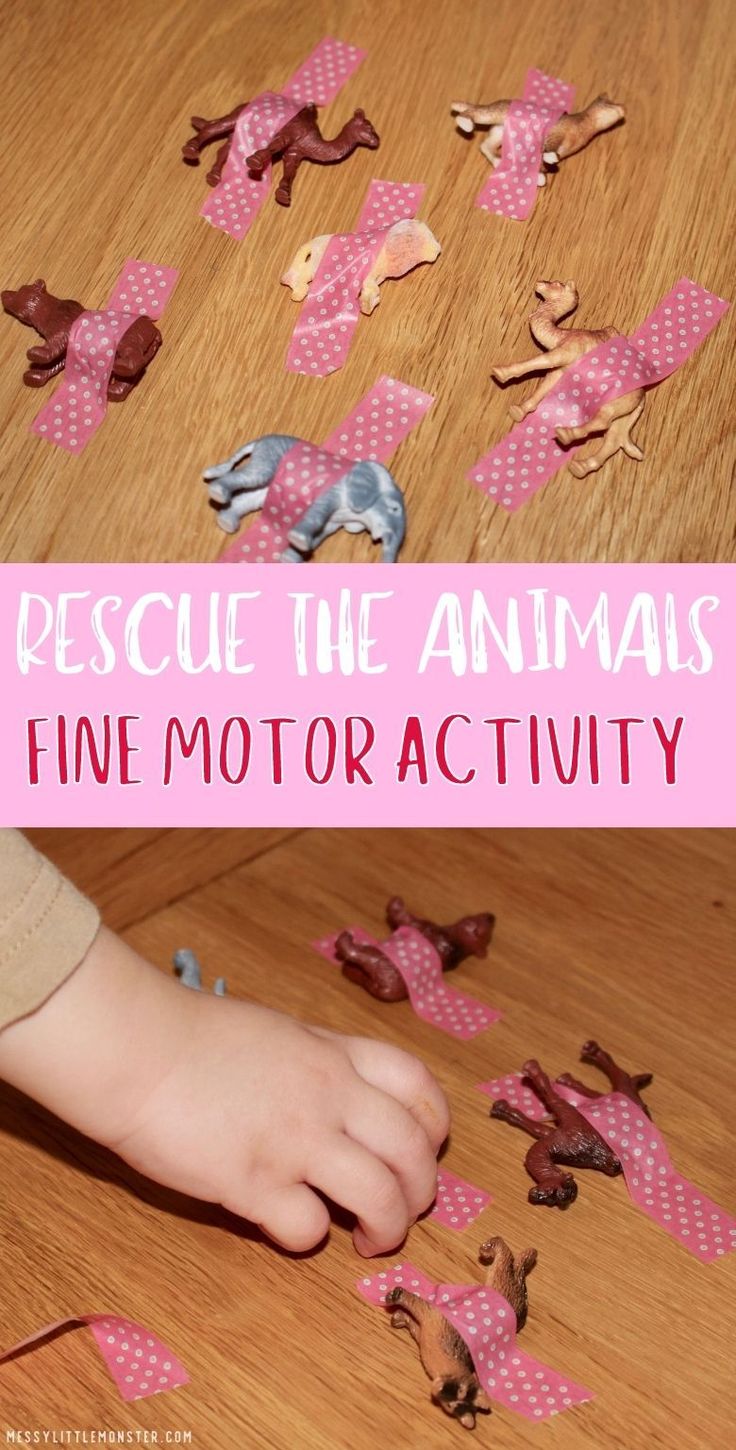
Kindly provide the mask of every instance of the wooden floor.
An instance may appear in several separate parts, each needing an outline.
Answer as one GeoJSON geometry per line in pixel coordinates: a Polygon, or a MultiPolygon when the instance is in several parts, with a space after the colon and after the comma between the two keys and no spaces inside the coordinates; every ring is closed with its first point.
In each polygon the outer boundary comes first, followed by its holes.
{"type": "MultiPolygon", "coordinates": [[[[21,385],[28,331],[0,315],[1,560],[214,560],[225,544],[205,500],[200,471],[255,435],[282,430],[320,442],[382,372],[393,373],[437,395],[435,407],[394,459],[410,510],[405,561],[727,561],[736,557],[734,508],[727,491],[733,456],[734,310],[681,371],[651,394],[639,431],[645,462],[618,457],[594,482],[560,474],[517,514],[507,517],[465,479],[467,469],[506,432],[508,397],[489,380],[490,365],[526,355],[534,283],[541,275],[577,279],[583,324],[633,329],[682,273],[725,296],[733,292],[733,230],[728,208],[732,95],[723,66],[733,46],[733,0],[596,0],[442,0],[377,4],[362,0],[217,0],[38,1],[4,7],[0,187],[8,198],[0,247],[0,285],[13,287],[42,274],[53,291],[101,306],[127,255],[181,267],[180,282],[163,321],[164,349],[138,392],[111,412],[83,457],[71,457],[27,432],[43,398],[21,385]],[[363,149],[337,169],[303,168],[289,213],[269,202],[243,245],[211,229],[197,214],[207,191],[203,173],[179,161],[192,111],[214,116],[267,87],[279,87],[326,32],[364,46],[370,55],[323,118],[329,135],[356,106],[364,106],[383,138],[378,156],[363,149]],[[351,229],[370,179],[373,175],[428,184],[422,214],[444,245],[440,261],[386,287],[376,316],[361,320],[346,368],[321,382],[284,371],[286,347],[299,311],[277,279],[299,245],[318,232],[351,229]],[[488,170],[476,146],[457,135],[447,110],[452,100],[518,96],[529,64],[574,81],[581,104],[605,90],[627,107],[628,122],[568,162],[523,226],[482,214],[472,204],[488,170]]],[[[340,535],[320,552],[321,560],[368,560],[375,553],[367,538],[340,535]]]]}
{"type": "MultiPolygon", "coordinates": [[[[578,1045],[593,1033],[630,1067],[655,1072],[647,1098],[679,1168],[726,1208],[735,1209],[733,1162],[725,1154],[736,1077],[728,999],[732,975],[736,835],[713,832],[35,832],[33,837],[102,903],[110,923],[165,971],[176,946],[195,948],[210,979],[223,972],[231,990],[348,1032],[375,1034],[419,1053],[440,1077],[452,1101],[453,1129],[445,1164],[490,1191],[495,1201],[463,1236],[425,1223],[415,1226],[403,1253],[435,1278],[474,1280],[477,1245],[492,1232],[540,1249],[524,1346],[596,1391],[595,1401],[537,1428],[499,1408],[475,1433],[478,1446],[593,1450],[714,1450],[731,1442],[736,1405],[727,1383],[736,1260],[701,1266],[632,1206],[623,1183],[581,1173],[579,1200],[565,1215],[527,1205],[523,1138],[489,1119],[475,1083],[516,1067],[533,1052],[552,1070],[574,1069],[578,1045]],[[311,938],[352,920],[380,932],[383,902],[395,890],[440,918],[490,906],[499,919],[489,959],[458,970],[456,984],[504,1011],[503,1021],[472,1042],[456,1044],[415,1017],[406,1003],[381,1008],[308,948],[311,938]]],[[[178,1392],[124,1407],[83,1330],[0,1368],[2,1426],[192,1430],[194,1447],[361,1450],[377,1444],[436,1450],[464,1438],[431,1404],[415,1350],[353,1291],[362,1271],[346,1227],[336,1227],[325,1249],[301,1260],[279,1253],[235,1222],[138,1181],[118,1162],[4,1091],[0,1100],[4,1288],[0,1305],[0,1343],[9,1344],[43,1322],[80,1310],[118,1309],[153,1327],[185,1361],[192,1383],[178,1392]]]]}

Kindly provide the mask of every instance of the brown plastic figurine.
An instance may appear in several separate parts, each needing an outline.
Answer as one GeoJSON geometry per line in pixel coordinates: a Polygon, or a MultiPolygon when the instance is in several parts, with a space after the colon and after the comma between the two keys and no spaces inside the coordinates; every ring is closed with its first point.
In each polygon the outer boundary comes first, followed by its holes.
{"type": "MultiPolygon", "coordinates": [[[[640,1096],[641,1089],[649,1086],[653,1080],[653,1073],[645,1073],[630,1075],[618,1065],[608,1052],[601,1048],[597,1042],[590,1040],[583,1045],[580,1055],[581,1062],[595,1066],[607,1076],[611,1085],[611,1090],[625,1095],[651,1119],[651,1113],[647,1105],[640,1096]]],[[[590,1088],[568,1073],[563,1073],[556,1080],[559,1084],[569,1087],[589,1099],[598,1099],[606,1094],[590,1088]]]]}
{"type": "MultiPolygon", "coordinates": [[[[583,111],[563,114],[544,139],[542,160],[544,169],[539,176],[539,184],[544,186],[550,168],[555,168],[559,162],[583,149],[597,136],[625,120],[625,109],[603,93],[588,104],[583,111]]],[[[486,105],[455,101],[451,106],[451,114],[455,116],[457,129],[466,135],[472,135],[476,126],[490,128],[489,135],[481,144],[480,151],[495,169],[501,159],[504,123],[511,102],[506,99],[486,105]]]]}
{"type": "MultiPolygon", "coordinates": [[[[249,172],[256,178],[262,175],[269,163],[280,159],[282,163],[282,176],[275,193],[275,201],[284,206],[290,206],[293,181],[302,162],[333,163],[343,160],[359,146],[375,149],[380,145],[380,138],[363,111],[358,109],[335,137],[330,139],[322,137],[317,120],[317,106],[310,104],[303,108],[272,137],[268,144],[246,158],[249,172]]],[[[226,116],[209,121],[199,117],[191,118],[195,133],[181,149],[184,160],[198,164],[200,150],[212,140],[228,137],[217,153],[215,163],[206,177],[210,185],[217,185],[220,180],[237,120],[244,106],[240,105],[226,116]]]]}
{"type": "MultiPolygon", "coordinates": [[[[492,375],[501,385],[542,370],[548,374],[522,404],[513,405],[508,411],[514,421],[521,421],[538,407],[544,398],[557,384],[563,370],[597,347],[622,334],[613,326],[599,330],[563,328],[558,323],[578,307],[579,296],[574,282],[539,280],[534,291],[542,301],[530,316],[530,329],[535,340],[546,352],[546,356],[537,354],[521,363],[492,367],[492,375]]],[[[557,427],[554,435],[563,447],[585,440],[597,432],[605,435],[597,452],[583,461],[573,458],[568,469],[577,479],[597,470],[619,450],[638,462],[645,456],[631,436],[631,431],[642,415],[645,398],[644,388],[639,388],[602,405],[593,418],[577,427],[557,427]]]]}
{"type": "MultiPolygon", "coordinates": [[[[458,1332],[439,1309],[411,1292],[397,1287],[386,1296],[386,1304],[390,1311],[393,1329],[407,1328],[418,1345],[422,1365],[431,1383],[431,1397],[447,1414],[456,1419],[467,1429],[474,1429],[477,1414],[490,1414],[491,1407],[479,1381],[469,1348],[458,1332]]],[[[528,1308],[526,1278],[537,1262],[537,1249],[528,1249],[516,1256],[502,1238],[496,1236],[483,1244],[479,1251],[480,1262],[489,1266],[486,1283],[506,1298],[515,1311],[517,1332],[525,1326],[528,1308]]]]}
{"type": "MultiPolygon", "coordinates": [[[[578,1186],[572,1174],[563,1172],[559,1164],[578,1169],[594,1169],[612,1178],[623,1172],[622,1165],[611,1147],[578,1109],[559,1095],[534,1057],[524,1064],[522,1071],[548,1112],[549,1118],[538,1122],[501,1098],[491,1106],[491,1118],[498,1118],[536,1139],[523,1161],[526,1171],[535,1181],[535,1188],[529,1189],[529,1203],[545,1203],[551,1208],[566,1208],[578,1198],[578,1186]]],[[[616,1092],[624,1092],[641,1107],[638,1089],[645,1086],[648,1073],[633,1078],[618,1068],[608,1053],[602,1053],[595,1043],[586,1043],[592,1052],[583,1061],[593,1061],[606,1073],[610,1071],[616,1078],[616,1092]]],[[[604,1095],[578,1086],[573,1080],[559,1077],[558,1081],[593,1098],[604,1095]]]]}
{"type": "MultiPolygon", "coordinates": [[[[386,911],[387,922],[392,931],[401,926],[410,926],[421,932],[437,950],[444,971],[452,970],[469,956],[485,958],[496,918],[488,912],[466,917],[451,925],[441,926],[429,920],[417,918],[410,913],[401,898],[395,897],[389,901],[386,911]]],[[[335,951],[342,964],[343,974],[350,980],[361,986],[378,1000],[386,1002],[402,1001],[408,998],[407,988],[399,971],[379,947],[357,943],[349,931],[343,931],[336,940],[335,951]]]]}
{"type": "MultiPolygon", "coordinates": [[[[31,366],[24,372],[23,381],[29,387],[40,387],[64,370],[70,328],[85,310],[80,303],[72,299],[60,299],[49,293],[42,278],[15,291],[5,290],[0,295],[4,310],[26,325],[34,328],[44,339],[44,344],[29,347],[26,354],[31,366]]],[[[161,345],[163,339],[158,329],[148,316],[131,316],[131,324],[118,342],[107,392],[109,401],[122,401],[139,380],[161,345]]]]}

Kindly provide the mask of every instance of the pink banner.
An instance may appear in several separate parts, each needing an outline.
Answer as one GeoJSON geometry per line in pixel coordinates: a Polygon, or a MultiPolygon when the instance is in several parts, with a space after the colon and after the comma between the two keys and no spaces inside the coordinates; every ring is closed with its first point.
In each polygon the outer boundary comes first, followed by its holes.
{"type": "Polygon", "coordinates": [[[570,110],[574,101],[574,88],[566,83],[533,68],[527,72],[522,100],[511,101],[504,124],[501,161],[487,180],[477,198],[476,205],[482,209],[516,220],[523,220],[532,212],[538,189],[538,177],[542,169],[543,144],[547,135],[563,113],[570,110]]]}
{"type": "Polygon", "coordinates": [[[375,181],[370,186],[354,233],[337,234],[332,237],[314,276],[293,333],[286,364],[288,370],[315,376],[326,376],[344,366],[360,314],[359,297],[362,285],[383,245],[389,228],[397,221],[415,217],[425,190],[423,185],[375,181]]]}
{"type": "Polygon", "coordinates": [[[260,517],[252,527],[225,550],[218,563],[278,563],[288,543],[288,533],[312,502],[346,472],[344,460],[358,461],[368,459],[385,463],[423,417],[434,400],[432,395],[420,391],[399,380],[383,375],[321,447],[300,440],[284,457],[270,486],[260,517]]]}
{"type": "Polygon", "coordinates": [[[270,142],[277,132],[309,102],[322,106],[334,99],[367,53],[355,47],[328,37],[323,40],[286,85],[283,93],[265,92],[246,105],[238,118],[220,183],[212,191],[199,212],[213,225],[239,240],[246,234],[270,192],[271,166],[267,166],[258,179],[251,175],[247,166],[247,158],[270,142]]]}
{"type": "Polygon", "coordinates": [[[603,404],[639,388],[649,388],[670,376],[702,343],[731,305],[683,276],[630,338],[617,337],[595,348],[565,369],[560,383],[524,421],[517,423],[500,443],[477,461],[467,476],[496,503],[513,512],[527,502],[577,452],[577,447],[562,449],[556,438],[557,428],[577,427],[595,417],[603,404]]]}
{"type": "Polygon", "coordinates": [[[383,1306],[390,1290],[399,1287],[422,1298],[439,1309],[456,1329],[469,1349],[478,1378],[489,1399],[528,1419],[542,1421],[593,1398],[592,1392],[527,1354],[518,1345],[514,1309],[500,1293],[483,1285],[435,1284],[410,1264],[400,1264],[388,1270],[363,1278],[357,1282],[358,1291],[371,1303],[383,1306]]]}
{"type": "MultiPolygon", "coordinates": [[[[736,1249],[736,1219],[724,1211],[674,1168],[660,1130],[625,1094],[603,1093],[593,1100],[557,1081],[554,1085],[559,1094],[574,1105],[610,1145],[621,1162],[627,1187],[633,1201],[671,1237],[678,1239],[689,1252],[704,1263],[736,1249]]],[[[538,1122],[548,1116],[539,1098],[517,1072],[476,1086],[493,1099],[503,1098],[538,1122]]]]}
{"type": "Polygon", "coordinates": [[[427,1217],[429,1221],[437,1222],[455,1232],[461,1232],[475,1221],[481,1215],[492,1199],[490,1194],[484,1190],[467,1182],[441,1166],[438,1170],[437,1198],[434,1205],[427,1217]]]}
{"type": "MultiPolygon", "coordinates": [[[[439,955],[429,941],[413,927],[400,927],[386,940],[377,942],[359,927],[352,926],[347,928],[358,943],[378,946],[399,972],[407,988],[411,1005],[416,1014],[431,1025],[454,1036],[458,1040],[470,1040],[500,1019],[501,1014],[459,991],[448,983],[442,971],[439,955]]],[[[335,951],[335,942],[339,933],[312,944],[318,952],[334,963],[341,961],[335,951]]]]}
{"type": "Polygon", "coordinates": [[[59,1330],[85,1325],[89,1327],[107,1367],[122,1398],[127,1401],[142,1399],[187,1384],[190,1377],[176,1356],[149,1330],[133,1321],[112,1314],[87,1314],[65,1318],[48,1324],[0,1354],[0,1364],[34,1347],[59,1330]]]}
{"type": "Polygon", "coordinates": [[[118,345],[137,317],[146,315],[155,321],[161,316],[180,275],[176,269],[128,258],[121,271],[105,310],[83,312],[70,329],[63,378],[52,399],[44,405],[31,426],[31,431],[72,453],[81,453],[105,418],[108,402],[108,389],[118,345]]]}

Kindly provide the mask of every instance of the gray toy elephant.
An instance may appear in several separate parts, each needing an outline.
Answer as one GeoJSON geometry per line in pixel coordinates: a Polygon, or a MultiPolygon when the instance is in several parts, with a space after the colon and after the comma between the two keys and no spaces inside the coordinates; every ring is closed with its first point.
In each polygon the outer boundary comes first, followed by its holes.
{"type": "MultiPolygon", "coordinates": [[[[388,470],[378,462],[364,461],[350,464],[343,476],[316,498],[289,533],[289,546],[282,555],[283,562],[303,562],[329,536],[342,527],[349,533],[369,532],[374,542],[382,542],[382,562],[395,563],[405,535],[406,515],[403,494],[388,470]]],[[[300,440],[292,436],[271,434],[246,444],[223,463],[206,469],[203,475],[211,501],[227,506],[218,513],[218,522],[226,532],[235,533],[243,517],[263,507],[271,483],[284,456],[300,440]]]]}

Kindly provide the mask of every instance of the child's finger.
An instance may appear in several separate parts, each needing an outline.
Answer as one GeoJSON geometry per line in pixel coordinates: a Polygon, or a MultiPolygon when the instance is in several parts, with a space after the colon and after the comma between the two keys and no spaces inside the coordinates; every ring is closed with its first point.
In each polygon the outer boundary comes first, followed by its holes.
{"type": "Polygon", "coordinates": [[[344,1128],[350,1136],[387,1165],[398,1181],[413,1219],[425,1211],[435,1199],[437,1184],[437,1164],[435,1151],[421,1123],[393,1097],[372,1087],[363,1080],[354,1096],[350,1096],[345,1106],[344,1128]]]}
{"type": "Polygon", "coordinates": [[[259,1208],[258,1226],[272,1239],[282,1246],[294,1252],[306,1251],[316,1247],[328,1233],[330,1224],[329,1212],[323,1201],[306,1184],[294,1184],[270,1192],[265,1200],[265,1207],[259,1208]]]}
{"type": "Polygon", "coordinates": [[[365,1148],[343,1134],[336,1134],[326,1140],[313,1156],[308,1166],[309,1182],[355,1215],[359,1223],[353,1237],[357,1249],[366,1255],[388,1252],[401,1244],[413,1219],[398,1181],[388,1167],[365,1148]]]}
{"type": "Polygon", "coordinates": [[[355,1069],[366,1082],[397,1099],[420,1122],[436,1154],[446,1138],[450,1125],[450,1111],[445,1094],[430,1070],[417,1058],[392,1045],[361,1037],[351,1037],[345,1040],[348,1052],[355,1069]]]}

